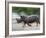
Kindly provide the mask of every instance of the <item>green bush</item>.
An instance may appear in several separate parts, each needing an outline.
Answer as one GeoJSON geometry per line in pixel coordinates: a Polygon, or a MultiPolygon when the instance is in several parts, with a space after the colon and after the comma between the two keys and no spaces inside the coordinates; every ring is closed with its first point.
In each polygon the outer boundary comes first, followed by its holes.
{"type": "Polygon", "coordinates": [[[23,12],[28,15],[30,15],[35,14],[40,15],[40,8],[36,8],[26,7],[12,7],[12,12],[14,12],[20,14],[22,12],[23,12]]]}

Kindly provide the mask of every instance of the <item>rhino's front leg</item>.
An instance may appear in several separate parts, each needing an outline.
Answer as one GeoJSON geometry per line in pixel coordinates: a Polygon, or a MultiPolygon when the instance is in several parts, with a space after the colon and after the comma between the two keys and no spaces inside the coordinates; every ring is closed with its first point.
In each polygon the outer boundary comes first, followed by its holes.
{"type": "Polygon", "coordinates": [[[22,27],[25,27],[25,23],[24,23],[22,27]]]}
{"type": "Polygon", "coordinates": [[[27,24],[28,26],[32,26],[28,23],[27,24]]]}

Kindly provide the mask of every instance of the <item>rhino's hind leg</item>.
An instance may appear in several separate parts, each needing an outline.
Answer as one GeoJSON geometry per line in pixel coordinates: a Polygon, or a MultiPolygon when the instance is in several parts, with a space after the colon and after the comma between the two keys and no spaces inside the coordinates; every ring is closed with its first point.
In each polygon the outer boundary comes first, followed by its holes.
{"type": "Polygon", "coordinates": [[[38,27],[38,22],[36,22],[36,26],[38,27]]]}

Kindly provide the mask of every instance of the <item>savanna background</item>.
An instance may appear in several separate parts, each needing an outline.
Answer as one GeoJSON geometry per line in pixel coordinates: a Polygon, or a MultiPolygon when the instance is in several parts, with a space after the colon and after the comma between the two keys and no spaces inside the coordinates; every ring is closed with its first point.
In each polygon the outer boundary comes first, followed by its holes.
{"type": "Polygon", "coordinates": [[[26,7],[12,7],[12,31],[16,31],[25,30],[39,30],[40,29],[39,25],[40,26],[39,24],[37,28],[36,25],[36,23],[35,22],[31,24],[32,26],[33,27],[29,27],[26,23],[26,25],[23,29],[22,25],[23,27],[23,23],[18,23],[20,24],[16,23],[16,18],[20,18],[20,16],[26,16],[35,15],[39,15],[40,17],[40,8],[36,8],[26,7]]]}

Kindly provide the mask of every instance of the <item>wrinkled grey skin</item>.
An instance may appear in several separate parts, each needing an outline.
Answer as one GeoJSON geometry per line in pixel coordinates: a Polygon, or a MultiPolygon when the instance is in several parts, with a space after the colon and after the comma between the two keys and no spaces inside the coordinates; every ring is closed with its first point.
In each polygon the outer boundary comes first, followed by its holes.
{"type": "Polygon", "coordinates": [[[24,26],[22,27],[24,27],[26,23],[28,26],[32,26],[30,25],[28,24],[30,23],[36,22],[38,27],[38,22],[40,25],[40,21],[38,20],[40,20],[39,16],[32,16],[28,17],[24,16],[19,16],[22,18],[18,19],[16,17],[17,22],[19,23],[24,22],[24,26]]]}

